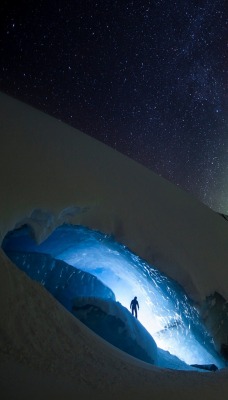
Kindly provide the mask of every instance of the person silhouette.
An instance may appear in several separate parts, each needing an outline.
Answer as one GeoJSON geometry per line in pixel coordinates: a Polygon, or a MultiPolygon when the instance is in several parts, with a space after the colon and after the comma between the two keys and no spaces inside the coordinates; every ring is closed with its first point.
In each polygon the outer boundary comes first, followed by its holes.
{"type": "Polygon", "coordinates": [[[139,310],[139,304],[137,300],[137,299],[136,295],[133,300],[132,300],[130,304],[130,308],[132,312],[132,315],[135,315],[136,320],[137,318],[137,307],[139,310]]]}

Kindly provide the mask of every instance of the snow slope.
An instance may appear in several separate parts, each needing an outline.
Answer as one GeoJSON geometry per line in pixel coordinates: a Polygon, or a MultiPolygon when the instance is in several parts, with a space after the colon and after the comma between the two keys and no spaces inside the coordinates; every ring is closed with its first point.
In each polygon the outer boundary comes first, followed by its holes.
{"type": "MultiPolygon", "coordinates": [[[[143,258],[181,283],[192,298],[199,301],[216,290],[228,300],[228,228],[227,221],[187,194],[140,165],[101,143],[64,124],[5,95],[0,93],[0,179],[1,185],[0,208],[0,237],[2,241],[7,232],[24,223],[28,223],[33,227],[37,240],[42,240],[57,226],[65,221],[83,225],[113,234],[115,238],[143,258]]],[[[14,266],[0,250],[0,369],[1,399],[37,398],[74,399],[77,394],[80,398],[137,399],[193,399],[223,400],[228,397],[228,369],[213,373],[163,370],[137,360],[123,353],[105,342],[80,323],[48,294],[39,284],[33,282],[14,266]]]]}
{"type": "Polygon", "coordinates": [[[227,221],[191,196],[125,156],[86,135],[30,107],[0,93],[0,115],[1,137],[0,179],[2,190],[0,201],[1,217],[0,231],[2,240],[7,231],[24,222],[28,222],[33,226],[37,239],[41,240],[64,221],[88,226],[114,235],[116,240],[127,245],[130,249],[168,275],[181,283],[192,298],[199,300],[216,291],[228,300],[227,270],[228,260],[228,226],[227,221]]]}

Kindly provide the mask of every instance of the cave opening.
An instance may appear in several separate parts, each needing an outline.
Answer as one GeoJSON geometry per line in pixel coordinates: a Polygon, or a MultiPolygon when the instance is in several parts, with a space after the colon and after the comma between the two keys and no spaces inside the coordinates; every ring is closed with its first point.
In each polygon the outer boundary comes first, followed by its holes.
{"type": "Polygon", "coordinates": [[[81,226],[65,224],[56,229],[49,237],[40,244],[36,244],[32,236],[30,227],[27,225],[8,233],[3,241],[2,248],[11,260],[31,277],[41,283],[67,308],[71,310],[73,299],[78,296],[84,297],[89,296],[91,291],[93,297],[101,297],[107,301],[114,300],[130,311],[129,306],[133,297],[137,296],[140,306],[138,320],[146,329],[155,341],[158,347],[172,354],[189,365],[195,364],[202,365],[214,364],[219,368],[223,367],[223,361],[214,348],[213,341],[203,325],[196,307],[179,284],[165,275],[132,252],[125,246],[115,241],[112,236],[81,226]],[[72,268],[81,272],[77,282],[72,286],[70,282],[72,275],[72,268]],[[91,277],[95,277],[93,281],[91,286],[91,277]],[[53,260],[58,264],[53,265],[53,260]]]}

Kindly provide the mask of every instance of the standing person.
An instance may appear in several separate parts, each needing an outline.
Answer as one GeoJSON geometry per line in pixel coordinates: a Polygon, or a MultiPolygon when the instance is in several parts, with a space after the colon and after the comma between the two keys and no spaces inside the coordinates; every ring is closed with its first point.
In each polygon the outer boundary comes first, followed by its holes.
{"type": "Polygon", "coordinates": [[[131,300],[130,308],[132,311],[132,315],[136,314],[135,315],[135,316],[137,320],[137,306],[139,310],[139,304],[137,300],[137,299],[136,295],[132,301],[131,300]]]}

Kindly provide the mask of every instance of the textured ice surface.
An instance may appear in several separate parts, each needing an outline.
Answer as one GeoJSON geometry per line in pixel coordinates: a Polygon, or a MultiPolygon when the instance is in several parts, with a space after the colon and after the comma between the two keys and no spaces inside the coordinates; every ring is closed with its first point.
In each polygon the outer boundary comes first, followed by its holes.
{"type": "Polygon", "coordinates": [[[76,296],[97,296],[101,298],[105,298],[115,300],[115,294],[97,278],[90,273],[79,270],[76,268],[71,266],[60,260],[53,259],[50,255],[37,253],[9,252],[8,255],[11,260],[22,270],[26,272],[29,277],[39,282],[59,301],[70,311],[72,310],[72,299],[76,296]]]}
{"type": "Polygon", "coordinates": [[[123,307],[120,303],[115,301],[97,298],[90,298],[80,297],[73,300],[73,314],[91,329],[110,343],[129,354],[146,362],[165,368],[188,370],[193,370],[196,368],[193,368],[168,352],[158,348],[153,338],[136,318],[131,315],[127,308],[123,307]]]}
{"type": "Polygon", "coordinates": [[[106,340],[117,347],[131,355],[149,363],[156,364],[157,360],[157,345],[151,336],[141,324],[133,317],[129,311],[118,302],[96,298],[75,298],[73,304],[73,314],[94,331],[106,340]]]}
{"type": "Polygon", "coordinates": [[[139,320],[153,337],[159,347],[170,352],[188,364],[209,364],[213,363],[219,366],[223,366],[222,362],[215,351],[211,339],[202,325],[197,311],[180,285],[166,276],[131,252],[124,246],[115,242],[112,237],[103,234],[80,226],[63,225],[50,235],[48,239],[39,245],[36,245],[30,236],[27,228],[16,231],[6,238],[3,245],[7,253],[9,250],[47,253],[56,259],[64,261],[68,264],[95,276],[114,292],[117,300],[124,306],[129,308],[131,299],[136,295],[140,303],[139,320]]]}

